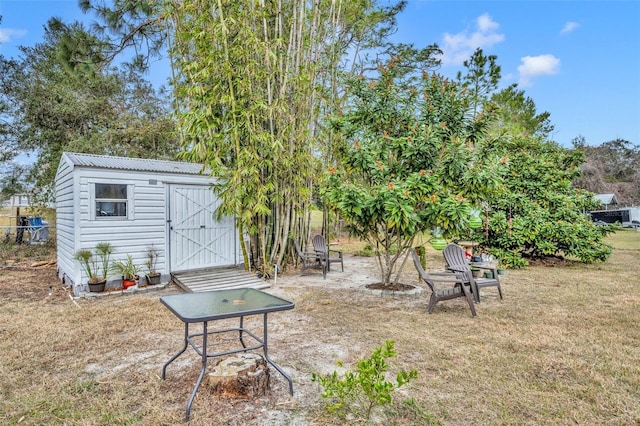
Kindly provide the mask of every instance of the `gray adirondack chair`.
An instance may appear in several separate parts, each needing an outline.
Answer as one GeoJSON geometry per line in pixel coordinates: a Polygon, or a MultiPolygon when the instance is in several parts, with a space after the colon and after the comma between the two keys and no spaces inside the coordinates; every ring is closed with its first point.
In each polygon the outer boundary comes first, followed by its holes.
{"type": "Polygon", "coordinates": [[[292,239],[297,254],[301,262],[302,268],[301,275],[303,275],[306,269],[319,268],[322,270],[323,276],[326,280],[327,266],[327,262],[320,256],[315,251],[311,252],[303,252],[300,247],[298,243],[295,239],[292,239]]]}
{"type": "Polygon", "coordinates": [[[342,272],[344,272],[343,255],[342,251],[334,250],[330,250],[327,243],[326,239],[321,235],[315,235],[312,239],[312,243],[315,251],[326,261],[327,265],[327,271],[331,271],[331,263],[340,263],[342,272]],[[332,255],[333,252],[336,255],[332,255]]]}
{"type": "Polygon", "coordinates": [[[415,267],[419,274],[421,279],[425,282],[431,291],[431,295],[427,309],[428,313],[432,312],[438,302],[461,297],[466,299],[472,313],[472,317],[477,316],[473,300],[469,290],[466,286],[465,278],[459,273],[427,273],[421,265],[419,256],[414,249],[410,249],[415,267]],[[452,287],[438,289],[435,282],[453,284],[452,287]]]}
{"type": "Polygon", "coordinates": [[[483,264],[475,264],[478,268],[492,271],[494,278],[475,278],[472,273],[471,266],[467,261],[464,249],[456,244],[450,243],[443,250],[443,255],[447,264],[449,269],[453,271],[462,273],[466,282],[470,283],[475,301],[480,304],[480,288],[491,287],[497,287],[501,301],[503,296],[500,282],[496,267],[483,264]]]}

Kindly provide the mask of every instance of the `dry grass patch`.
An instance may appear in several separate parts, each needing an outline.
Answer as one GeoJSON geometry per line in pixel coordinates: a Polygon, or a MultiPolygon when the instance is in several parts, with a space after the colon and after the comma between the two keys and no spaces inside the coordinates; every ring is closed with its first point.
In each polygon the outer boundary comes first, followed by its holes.
{"type": "MultiPolygon", "coordinates": [[[[500,301],[494,288],[485,289],[475,319],[462,299],[439,303],[432,315],[426,313],[427,297],[380,297],[360,291],[361,275],[365,281],[376,274],[374,259],[348,256],[344,273],[332,271],[326,280],[314,273],[302,277],[293,272],[278,277],[278,286],[268,291],[297,302],[294,310],[270,315],[270,354],[293,377],[295,396],[289,399],[286,381],[272,370],[272,390],[267,397],[252,401],[220,401],[203,386],[192,408],[192,425],[253,425],[331,425],[337,420],[325,414],[318,384],[311,382],[311,372],[328,373],[338,369],[336,359],[352,365],[388,339],[394,340],[398,356],[389,360],[393,371],[417,369],[418,378],[397,394],[399,403],[377,417],[379,424],[434,424],[457,425],[480,424],[608,424],[631,425],[640,423],[640,250],[640,232],[623,231],[609,238],[616,249],[608,263],[596,265],[537,266],[508,272],[503,285],[505,300],[500,301]]],[[[59,424],[182,424],[186,402],[199,370],[197,355],[190,351],[169,367],[166,382],[160,379],[162,364],[181,346],[182,324],[157,300],[161,293],[78,301],[78,308],[55,278],[54,269],[22,270],[0,269],[0,353],[0,375],[4,378],[0,393],[0,424],[59,424]],[[54,294],[47,296],[50,284],[54,294]]],[[[428,261],[431,269],[442,267],[442,254],[429,250],[428,261]]],[[[404,282],[418,283],[412,266],[408,264],[404,282]]],[[[250,319],[251,327],[260,332],[261,318],[250,319]]]]}

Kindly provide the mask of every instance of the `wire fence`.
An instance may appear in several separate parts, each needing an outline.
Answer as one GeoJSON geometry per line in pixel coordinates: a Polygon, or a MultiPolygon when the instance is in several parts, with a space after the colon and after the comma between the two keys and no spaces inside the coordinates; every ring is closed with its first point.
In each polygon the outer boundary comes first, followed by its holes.
{"type": "Polygon", "coordinates": [[[0,240],[5,244],[45,244],[55,237],[55,228],[44,222],[41,226],[23,225],[0,225],[0,240]]]}

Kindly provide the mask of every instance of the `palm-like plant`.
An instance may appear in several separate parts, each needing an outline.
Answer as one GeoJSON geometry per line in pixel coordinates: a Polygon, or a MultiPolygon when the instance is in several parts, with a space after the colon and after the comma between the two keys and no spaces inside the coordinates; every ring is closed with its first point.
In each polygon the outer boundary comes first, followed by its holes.
{"type": "Polygon", "coordinates": [[[148,271],[148,276],[154,276],[159,274],[156,268],[157,262],[159,255],[159,250],[152,246],[148,247],[146,252],[147,260],[146,264],[148,271]]]}
{"type": "Polygon", "coordinates": [[[128,254],[126,261],[119,261],[115,262],[113,266],[113,270],[122,275],[123,279],[130,280],[135,280],[138,272],[139,268],[133,261],[132,255],[128,254]]]}
{"type": "Polygon", "coordinates": [[[96,250],[99,261],[101,265],[102,279],[106,279],[108,275],[108,272],[110,268],[110,256],[113,250],[111,244],[107,242],[101,242],[96,245],[96,250]]]}
{"type": "Polygon", "coordinates": [[[78,250],[73,257],[80,262],[88,277],[88,282],[92,284],[106,280],[110,269],[110,256],[112,252],[112,246],[108,242],[97,243],[95,250],[95,255],[90,249],[84,249],[78,250]]]}

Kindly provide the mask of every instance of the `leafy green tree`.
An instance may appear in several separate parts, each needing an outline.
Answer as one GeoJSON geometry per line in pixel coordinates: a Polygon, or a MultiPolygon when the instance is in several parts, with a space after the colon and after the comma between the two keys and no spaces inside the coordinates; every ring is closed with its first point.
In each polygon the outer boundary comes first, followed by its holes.
{"type": "Polygon", "coordinates": [[[15,194],[28,192],[29,189],[26,180],[27,167],[22,164],[16,163],[12,161],[3,162],[0,169],[0,194],[2,194],[3,198],[8,198],[15,194]]]}
{"type": "MultiPolygon", "coordinates": [[[[13,161],[20,151],[20,140],[11,136],[18,132],[19,122],[13,119],[16,114],[16,107],[11,98],[8,94],[12,86],[12,77],[19,69],[19,64],[15,61],[0,55],[0,190],[3,196],[10,196],[16,193],[24,192],[26,188],[24,182],[25,168],[13,161]]],[[[2,21],[2,17],[0,14],[0,25],[2,21]]]]}
{"type": "Polygon", "coordinates": [[[386,65],[378,67],[378,75],[353,77],[348,81],[349,99],[348,108],[334,119],[335,125],[346,141],[341,165],[329,171],[324,195],[326,202],[347,221],[353,233],[375,247],[379,262],[381,282],[387,285],[397,281],[401,268],[397,262],[412,244],[416,235],[437,227],[449,234],[457,234],[467,227],[471,208],[489,195],[498,183],[499,159],[487,151],[496,141],[486,138],[486,130],[493,120],[490,109],[474,118],[470,114],[473,100],[461,86],[438,75],[426,72],[417,77],[409,69],[396,64],[410,62],[410,58],[397,59],[392,57],[386,65]]]}
{"type": "Polygon", "coordinates": [[[475,238],[504,264],[514,267],[524,266],[531,259],[555,256],[572,258],[588,263],[607,260],[612,248],[603,242],[603,237],[612,231],[606,227],[596,227],[584,213],[596,207],[592,193],[572,188],[572,182],[580,173],[580,165],[583,160],[580,152],[571,152],[552,142],[544,142],[532,136],[511,136],[509,143],[502,147],[506,155],[504,179],[504,186],[486,199],[488,210],[488,230],[476,232],[475,238]]]}
{"type": "Polygon", "coordinates": [[[499,120],[502,132],[505,130],[512,134],[518,135],[533,136],[541,138],[549,138],[554,129],[554,125],[550,122],[550,113],[546,111],[538,114],[535,104],[532,99],[526,96],[524,91],[518,89],[516,83],[506,88],[491,95],[491,101],[500,109],[499,120]]]}
{"type": "Polygon", "coordinates": [[[14,66],[10,60],[6,60],[4,56],[0,55],[0,159],[3,163],[13,158],[16,152],[15,147],[16,141],[10,138],[12,122],[11,117],[12,114],[11,101],[6,95],[7,89],[10,85],[10,80],[8,77],[12,74],[14,66]]]}
{"type": "Polygon", "coordinates": [[[457,74],[457,81],[466,89],[470,91],[470,95],[472,102],[474,115],[478,114],[482,109],[482,105],[489,99],[489,95],[495,91],[498,85],[501,75],[501,68],[497,63],[497,55],[491,55],[485,56],[481,48],[477,48],[469,59],[463,62],[466,72],[459,71],[457,74]]]}
{"type": "Polygon", "coordinates": [[[162,57],[166,52],[167,42],[170,32],[170,25],[162,11],[165,0],[79,0],[78,4],[81,10],[86,13],[92,13],[96,16],[97,20],[93,22],[92,30],[99,35],[104,44],[102,51],[107,61],[112,63],[122,52],[126,52],[133,57],[125,62],[133,69],[140,70],[148,70],[152,60],[162,57]]]}
{"type": "Polygon", "coordinates": [[[583,138],[574,140],[574,148],[581,151],[585,157],[585,162],[582,166],[583,175],[574,181],[576,187],[588,190],[597,193],[615,193],[619,203],[623,205],[635,205],[640,203],[640,146],[623,139],[617,139],[605,142],[598,146],[587,146],[583,138]]]}
{"type": "MultiPolygon", "coordinates": [[[[0,54],[0,190],[4,196],[9,196],[20,192],[24,192],[26,188],[23,178],[25,174],[24,167],[12,161],[20,153],[21,145],[20,141],[12,136],[18,132],[18,126],[21,124],[13,118],[16,114],[16,107],[10,96],[8,96],[13,83],[11,78],[20,68],[18,63],[14,60],[8,59],[0,54]]],[[[2,22],[3,16],[0,14],[0,25],[2,22]]]]}
{"type": "Polygon", "coordinates": [[[15,74],[19,67],[16,61],[6,59],[0,54],[0,183],[2,194],[6,196],[25,191],[23,177],[25,173],[24,169],[18,164],[13,161],[20,151],[20,140],[11,136],[18,132],[19,122],[13,119],[16,111],[16,107],[8,93],[12,84],[11,76],[15,74]]]}
{"type": "Polygon", "coordinates": [[[477,231],[468,230],[458,235],[475,239],[507,265],[524,266],[528,259],[550,256],[569,256],[584,262],[603,261],[610,255],[610,247],[603,243],[603,237],[610,231],[605,228],[596,228],[583,213],[594,207],[593,194],[573,188],[571,182],[580,175],[581,154],[571,152],[547,140],[553,131],[548,112],[539,113],[532,99],[528,98],[515,84],[497,92],[495,83],[499,80],[499,68],[495,64],[495,59],[484,58],[481,51],[476,51],[471,59],[465,63],[468,69],[467,76],[457,76],[469,89],[479,85],[482,90],[473,90],[474,100],[484,106],[491,105],[496,109],[497,119],[489,130],[496,142],[488,148],[504,163],[501,188],[488,194],[482,203],[485,207],[485,215],[489,220],[487,228],[477,231]]]}
{"type": "Polygon", "coordinates": [[[172,158],[177,151],[177,143],[172,134],[173,128],[165,98],[161,97],[139,74],[129,70],[120,70],[110,67],[103,54],[104,43],[78,23],[66,24],[56,19],[48,21],[44,42],[32,47],[22,47],[22,58],[16,60],[3,86],[3,95],[14,106],[10,118],[13,128],[5,135],[24,151],[32,151],[37,158],[29,178],[39,190],[39,195],[46,197],[52,193],[46,190],[52,186],[61,153],[67,151],[129,156],[172,158]]]}

